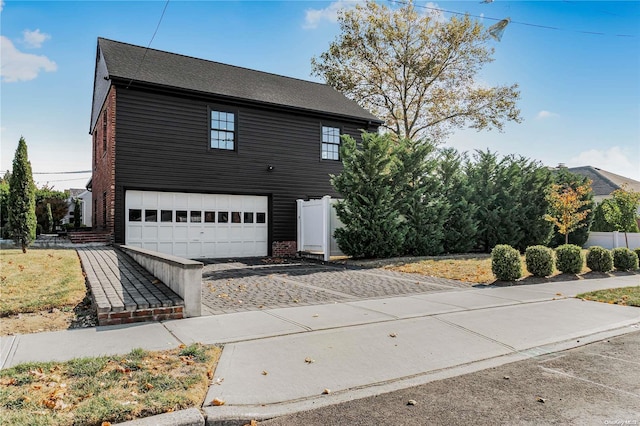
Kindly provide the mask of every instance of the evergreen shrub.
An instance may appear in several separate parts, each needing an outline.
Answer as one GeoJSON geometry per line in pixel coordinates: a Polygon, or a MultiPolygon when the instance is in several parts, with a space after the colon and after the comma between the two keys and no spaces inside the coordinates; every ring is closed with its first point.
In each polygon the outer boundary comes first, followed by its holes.
{"type": "Polygon", "coordinates": [[[633,251],[625,247],[620,247],[612,250],[613,260],[614,266],[616,270],[622,271],[626,271],[638,269],[638,258],[637,254],[633,251]]]}
{"type": "Polygon", "coordinates": [[[613,256],[611,251],[599,246],[594,246],[589,249],[587,256],[587,265],[592,271],[597,272],[610,272],[613,268],[613,256]]]}
{"type": "Polygon", "coordinates": [[[545,246],[537,245],[526,248],[525,255],[526,267],[529,272],[535,276],[544,277],[551,275],[554,270],[554,255],[553,250],[545,246]]]}
{"type": "Polygon", "coordinates": [[[493,249],[491,254],[492,260],[492,271],[498,280],[505,281],[513,281],[522,277],[522,266],[519,251],[508,245],[496,245],[493,249]]]}
{"type": "Polygon", "coordinates": [[[563,273],[576,274],[580,273],[584,264],[581,248],[579,246],[571,244],[565,244],[556,248],[556,268],[563,273]]]}

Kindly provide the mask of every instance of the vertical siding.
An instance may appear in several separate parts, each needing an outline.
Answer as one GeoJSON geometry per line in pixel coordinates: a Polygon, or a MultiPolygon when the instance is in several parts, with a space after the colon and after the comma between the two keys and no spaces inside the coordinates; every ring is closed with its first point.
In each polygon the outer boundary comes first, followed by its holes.
{"type": "Polygon", "coordinates": [[[344,132],[358,138],[361,129],[367,126],[366,122],[343,122],[306,115],[275,111],[243,105],[236,105],[149,92],[130,88],[117,90],[116,197],[116,242],[124,241],[124,190],[139,189],[187,192],[271,195],[270,241],[296,240],[296,199],[326,195],[338,196],[329,183],[329,175],[339,173],[342,168],[341,162],[320,160],[322,123],[341,127],[344,132]],[[237,151],[209,150],[209,125],[208,108],[217,106],[237,110],[237,151]],[[273,171],[266,170],[268,165],[273,166],[273,171]]]}

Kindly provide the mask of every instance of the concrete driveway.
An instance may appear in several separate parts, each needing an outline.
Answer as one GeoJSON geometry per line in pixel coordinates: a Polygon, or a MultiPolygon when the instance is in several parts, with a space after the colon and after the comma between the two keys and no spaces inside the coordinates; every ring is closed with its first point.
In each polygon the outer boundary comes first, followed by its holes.
{"type": "Polygon", "coordinates": [[[275,260],[271,258],[246,258],[224,260],[216,259],[204,260],[202,296],[203,315],[219,314],[275,308],[323,304],[335,302],[344,302],[412,294],[443,292],[473,287],[473,284],[438,278],[396,272],[380,268],[365,268],[324,264],[307,260],[275,260]]]}

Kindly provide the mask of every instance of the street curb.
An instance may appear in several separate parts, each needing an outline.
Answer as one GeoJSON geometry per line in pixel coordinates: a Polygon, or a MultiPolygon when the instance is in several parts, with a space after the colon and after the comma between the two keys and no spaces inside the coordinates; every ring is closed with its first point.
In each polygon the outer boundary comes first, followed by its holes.
{"type": "Polygon", "coordinates": [[[203,406],[206,419],[206,426],[241,426],[249,424],[251,420],[262,421],[295,413],[333,405],[421,385],[431,382],[459,376],[515,362],[538,357],[579,347],[613,337],[639,331],[640,324],[636,323],[563,341],[548,344],[492,358],[472,362],[452,367],[388,381],[364,386],[324,395],[264,406],[203,406]]]}
{"type": "Polygon", "coordinates": [[[205,426],[205,419],[200,410],[193,408],[162,414],[144,418],[129,421],[122,423],[114,424],[114,426],[205,426]]]}

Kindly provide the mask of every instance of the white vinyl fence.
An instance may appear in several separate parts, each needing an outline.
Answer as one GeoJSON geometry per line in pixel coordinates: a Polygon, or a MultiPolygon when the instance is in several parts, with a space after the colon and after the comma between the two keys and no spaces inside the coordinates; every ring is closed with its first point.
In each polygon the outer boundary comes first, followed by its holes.
{"type": "Polygon", "coordinates": [[[343,225],[336,215],[334,205],[339,201],[328,196],[322,197],[324,198],[305,201],[303,200],[297,200],[297,247],[298,251],[317,255],[322,254],[325,261],[329,260],[331,256],[339,256],[343,255],[338,246],[334,236],[334,231],[343,225]]]}
{"type": "Polygon", "coordinates": [[[613,231],[615,232],[590,232],[588,239],[584,246],[586,248],[594,246],[600,246],[607,249],[611,249],[619,247],[627,247],[628,242],[628,248],[633,249],[640,247],[640,233],[626,233],[626,238],[624,232],[613,231]]]}

